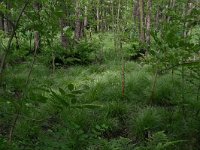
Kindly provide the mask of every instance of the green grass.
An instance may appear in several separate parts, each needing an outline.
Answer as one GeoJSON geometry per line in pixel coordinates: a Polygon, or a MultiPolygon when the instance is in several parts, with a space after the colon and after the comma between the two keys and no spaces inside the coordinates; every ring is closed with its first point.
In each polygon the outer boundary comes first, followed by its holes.
{"type": "MultiPolygon", "coordinates": [[[[54,75],[50,70],[44,66],[40,64],[35,65],[31,78],[31,82],[27,90],[27,95],[22,100],[20,105],[21,109],[21,114],[15,129],[13,140],[13,150],[16,144],[16,149],[25,147],[28,149],[70,149],[75,150],[81,147],[84,149],[95,149],[95,147],[102,149],[107,149],[124,148],[123,144],[129,141],[136,143],[138,147],[142,148],[146,140],[158,132],[163,131],[169,140],[183,140],[188,139],[187,136],[192,137],[196,137],[196,129],[200,123],[196,121],[193,115],[198,111],[190,109],[194,103],[195,97],[190,93],[184,95],[191,95],[187,99],[187,106],[181,98],[181,78],[177,75],[172,79],[170,74],[163,75],[158,77],[154,95],[153,103],[151,106],[147,103],[151,95],[154,76],[151,67],[147,65],[143,66],[137,63],[131,62],[126,62],[125,69],[125,98],[122,97],[121,90],[121,62],[111,62],[100,65],[78,66],[70,67],[67,69],[57,69],[54,75]],[[99,104],[104,107],[92,109],[84,108],[86,109],[69,108],[62,106],[57,107],[51,99],[49,92],[40,90],[42,88],[50,88],[58,93],[60,88],[66,91],[70,83],[75,84],[75,89],[79,89],[86,84],[89,88],[86,92],[77,96],[77,103],[80,104],[88,103],[99,104]],[[41,103],[42,95],[48,99],[45,103],[41,103]],[[185,109],[190,113],[184,113],[185,109]],[[176,105],[180,103],[184,105],[176,105]],[[183,125],[183,128],[178,128],[183,125]]],[[[6,80],[8,84],[9,93],[20,89],[24,90],[24,86],[26,81],[29,65],[20,65],[16,67],[8,69],[6,73],[6,80]]],[[[2,114],[5,113],[11,114],[6,117],[2,118],[1,127],[8,125],[12,122],[14,116],[11,113],[15,113],[15,109],[8,109],[12,107],[12,99],[11,104],[7,103],[3,103],[0,107],[4,107],[2,114]]],[[[126,148],[133,148],[135,144],[128,144],[126,148]]],[[[191,87],[185,87],[191,93],[191,87]]],[[[7,132],[10,130],[7,127],[7,132]]]]}
{"type": "MultiPolygon", "coordinates": [[[[11,127],[10,124],[16,115],[16,108],[20,108],[20,116],[15,128],[13,135],[13,145],[11,146],[13,150],[22,149],[47,149],[51,150],[56,149],[70,149],[74,150],[81,149],[91,149],[95,150],[100,149],[136,149],[134,148],[145,149],[146,144],[152,149],[159,147],[159,143],[165,144],[172,141],[181,140],[189,140],[193,138],[198,138],[198,133],[197,131],[199,123],[198,118],[198,102],[196,102],[196,95],[192,94],[197,90],[192,84],[185,86],[185,99],[182,99],[182,88],[183,84],[178,72],[174,74],[173,79],[171,74],[159,75],[155,86],[152,104],[147,103],[152,93],[152,87],[154,79],[153,69],[148,65],[144,65],[130,61],[125,63],[125,97],[122,97],[121,90],[122,92],[121,61],[108,61],[102,65],[92,64],[88,66],[72,66],[68,68],[64,68],[56,69],[56,73],[52,74],[51,70],[41,64],[34,65],[34,69],[31,75],[29,87],[25,87],[28,72],[30,68],[28,64],[19,65],[14,67],[9,67],[5,74],[6,88],[6,95],[0,106],[2,118],[0,121],[0,126],[5,134],[0,136],[0,148],[11,147],[6,145],[7,135],[11,127]],[[51,98],[51,92],[47,91],[51,89],[59,95],[59,88],[63,89],[67,94],[69,92],[68,85],[73,83],[76,91],[87,85],[87,89],[83,94],[75,95],[77,104],[97,104],[103,106],[98,108],[72,108],[59,104],[59,107],[51,98]],[[16,91],[25,91],[25,96],[16,103],[12,95],[16,95],[16,91]],[[166,136],[166,141],[152,144],[157,136],[166,136]]],[[[175,143],[176,149],[185,148],[189,148],[182,143],[175,143]]],[[[69,99],[63,99],[68,101],[69,99]]]]}

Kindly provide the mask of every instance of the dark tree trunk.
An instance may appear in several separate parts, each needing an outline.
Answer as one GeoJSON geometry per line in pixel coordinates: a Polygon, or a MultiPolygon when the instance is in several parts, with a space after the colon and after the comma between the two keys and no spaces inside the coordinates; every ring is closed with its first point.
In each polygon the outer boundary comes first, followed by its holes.
{"type": "MultiPolygon", "coordinates": [[[[11,22],[8,20],[9,18],[12,18],[10,17],[10,14],[7,13],[6,15],[6,17],[4,17],[4,21],[3,22],[4,22],[4,31],[9,34],[12,32],[12,25],[11,22]],[[7,19],[6,19],[7,18],[7,19]]],[[[6,3],[6,9],[9,10],[11,9],[11,4],[9,2],[6,3]]]]}
{"type": "Polygon", "coordinates": [[[80,18],[81,16],[80,4],[79,0],[76,0],[76,14],[75,29],[75,38],[76,40],[80,40],[80,39],[83,35],[83,28],[84,24],[82,23],[80,18]]]}
{"type": "Polygon", "coordinates": [[[68,46],[68,39],[66,35],[65,34],[63,29],[65,28],[67,24],[66,25],[66,21],[63,17],[61,20],[60,18],[60,25],[61,31],[61,35],[60,40],[61,38],[61,44],[63,48],[67,48],[68,46]]]}
{"type": "Polygon", "coordinates": [[[139,1],[134,2],[136,1],[134,1],[133,6],[134,4],[133,9],[133,19],[136,24],[137,22],[137,18],[139,18],[139,1]]]}
{"type": "Polygon", "coordinates": [[[4,15],[2,13],[0,16],[0,30],[4,31],[4,15]]]}

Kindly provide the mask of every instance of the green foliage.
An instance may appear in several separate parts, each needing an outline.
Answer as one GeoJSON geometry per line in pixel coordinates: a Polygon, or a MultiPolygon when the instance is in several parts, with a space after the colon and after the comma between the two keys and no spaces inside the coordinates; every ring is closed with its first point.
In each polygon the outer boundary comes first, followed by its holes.
{"type": "Polygon", "coordinates": [[[150,134],[155,131],[159,129],[162,125],[162,118],[160,113],[162,112],[161,110],[154,108],[153,108],[149,107],[151,108],[146,108],[140,111],[136,117],[133,122],[133,128],[135,132],[138,137],[143,139],[144,138],[148,138],[149,134],[150,134]]]}
{"type": "Polygon", "coordinates": [[[149,140],[148,138],[147,146],[136,147],[135,149],[138,150],[165,150],[171,148],[175,147],[173,146],[175,145],[182,142],[187,142],[183,140],[171,141],[170,141],[166,134],[162,131],[161,132],[157,132],[152,135],[152,138],[151,136],[149,140]]]}
{"type": "Polygon", "coordinates": [[[131,144],[131,140],[127,138],[119,137],[121,138],[111,140],[111,141],[102,140],[100,141],[95,145],[89,146],[87,150],[96,150],[100,149],[105,150],[129,150],[133,149],[134,146],[131,144]]]}
{"type": "Polygon", "coordinates": [[[169,1],[165,0],[152,1],[152,5],[149,9],[149,1],[144,4],[144,25],[145,39],[141,39],[139,28],[141,23],[138,19],[139,13],[138,4],[134,0],[120,1],[108,0],[100,1],[78,0],[74,2],[70,0],[62,1],[43,0],[35,1],[30,0],[23,12],[24,0],[8,0],[0,2],[0,60],[1,66],[0,71],[0,150],[18,150],[22,149],[33,150],[79,150],[168,150],[175,149],[179,150],[200,149],[200,123],[199,119],[200,101],[200,94],[199,29],[199,10],[197,1],[181,0],[177,1],[173,0],[169,1]],[[148,34],[150,29],[150,44],[148,42],[148,34]],[[39,40],[39,48],[34,51],[39,40]],[[15,25],[18,17],[20,24],[15,25]],[[123,85],[125,92],[123,97],[122,92],[123,85]],[[148,15],[152,17],[148,23],[148,15]],[[149,30],[147,26],[151,22],[149,30]],[[4,65],[4,55],[6,57],[4,65]],[[39,39],[36,34],[39,33],[39,39]]]}
{"type": "Polygon", "coordinates": [[[65,89],[59,88],[59,94],[55,92],[52,90],[51,89],[51,94],[50,94],[52,102],[52,104],[61,109],[66,108],[87,108],[92,109],[102,107],[101,105],[93,104],[81,104],[81,102],[80,95],[84,93],[85,93],[85,89],[75,89],[75,88],[74,84],[68,84],[68,89],[67,91],[63,90],[65,89]]]}

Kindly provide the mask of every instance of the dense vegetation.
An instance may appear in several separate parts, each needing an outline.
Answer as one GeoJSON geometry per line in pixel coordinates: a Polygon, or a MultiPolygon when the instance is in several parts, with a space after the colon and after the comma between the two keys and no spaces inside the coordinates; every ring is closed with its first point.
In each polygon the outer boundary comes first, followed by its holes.
{"type": "Polygon", "coordinates": [[[167,150],[195,150],[200,149],[200,6],[199,0],[74,0],[1,0],[0,5],[0,128],[0,150],[7,150],[167,150]]]}

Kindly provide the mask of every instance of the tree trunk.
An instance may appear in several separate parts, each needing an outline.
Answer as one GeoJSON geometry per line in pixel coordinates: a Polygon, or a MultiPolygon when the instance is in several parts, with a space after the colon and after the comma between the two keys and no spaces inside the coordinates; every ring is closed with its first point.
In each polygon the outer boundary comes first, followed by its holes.
{"type": "Polygon", "coordinates": [[[115,20],[114,7],[114,0],[111,0],[112,6],[112,27],[113,37],[113,41],[115,52],[116,54],[117,52],[117,43],[116,38],[117,40],[116,35],[116,31],[115,24],[115,20]]]}
{"type": "Polygon", "coordinates": [[[62,47],[65,48],[69,47],[68,46],[68,39],[64,32],[64,28],[66,27],[66,20],[63,18],[61,19],[60,20],[61,36],[60,37],[62,47]]]}
{"type": "Polygon", "coordinates": [[[86,28],[88,23],[88,21],[87,17],[88,13],[87,14],[88,9],[86,5],[85,7],[85,11],[84,20],[84,28],[86,28]]]}
{"type": "Polygon", "coordinates": [[[99,7],[100,3],[99,0],[97,0],[97,5],[96,12],[97,26],[97,32],[101,31],[100,30],[100,13],[99,15],[100,12],[99,7]]]}
{"type": "MultiPolygon", "coordinates": [[[[39,49],[40,47],[40,36],[39,31],[34,31],[34,49],[39,49]]],[[[36,2],[35,2],[33,6],[37,14],[39,20],[40,18],[40,14],[39,14],[41,6],[40,7],[40,3],[36,2]]]]}
{"type": "Polygon", "coordinates": [[[133,19],[136,25],[137,21],[137,18],[139,18],[139,1],[137,0],[135,3],[135,0],[132,1],[134,1],[133,4],[133,19]]]}
{"type": "Polygon", "coordinates": [[[34,49],[39,49],[40,47],[40,38],[39,33],[40,32],[36,31],[34,33],[34,49]]]}
{"type": "MultiPolygon", "coordinates": [[[[6,18],[7,18],[11,18],[9,13],[7,13],[5,19],[4,17],[4,22],[3,20],[4,24],[4,31],[9,34],[12,32],[12,26],[9,20],[7,19],[6,18]]],[[[11,9],[11,5],[8,1],[6,4],[6,9],[9,10],[11,9]]]]}
{"type": "Polygon", "coordinates": [[[4,31],[4,15],[2,13],[0,16],[0,30],[4,31]]]}
{"type": "Polygon", "coordinates": [[[152,0],[148,0],[147,5],[147,10],[146,25],[146,31],[147,29],[146,34],[146,41],[149,47],[150,45],[150,36],[151,22],[151,12],[152,4],[152,0]]]}
{"type": "Polygon", "coordinates": [[[140,27],[139,25],[140,30],[139,34],[140,32],[139,38],[140,36],[139,40],[140,38],[140,42],[144,43],[145,41],[144,25],[144,4],[143,0],[139,0],[139,13],[140,11],[139,17],[140,27]]]}
{"type": "Polygon", "coordinates": [[[76,40],[80,40],[80,39],[82,35],[82,26],[83,26],[80,19],[81,12],[80,8],[80,4],[79,0],[76,0],[76,14],[75,29],[75,38],[76,40]]]}
{"type": "Polygon", "coordinates": [[[69,40],[66,34],[65,33],[64,28],[66,28],[69,24],[68,20],[67,19],[68,11],[67,13],[67,8],[65,3],[66,2],[62,0],[62,1],[59,2],[59,4],[60,4],[63,15],[59,18],[60,32],[61,33],[60,38],[60,42],[62,43],[60,43],[62,47],[66,49],[67,47],[68,49],[69,44],[69,40]]]}

